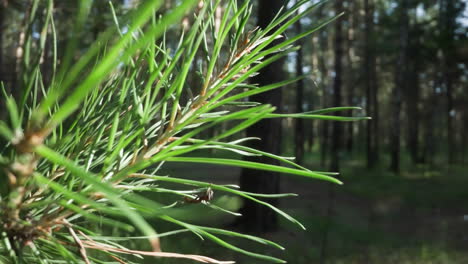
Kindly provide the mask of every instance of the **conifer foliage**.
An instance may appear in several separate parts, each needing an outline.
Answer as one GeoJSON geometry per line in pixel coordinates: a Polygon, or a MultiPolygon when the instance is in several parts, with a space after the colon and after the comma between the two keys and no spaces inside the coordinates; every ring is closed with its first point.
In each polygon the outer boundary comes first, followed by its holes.
{"type": "Polygon", "coordinates": [[[280,245],[264,239],[222,229],[196,225],[181,219],[187,213],[181,204],[193,202],[230,214],[238,214],[209,203],[214,190],[257,202],[273,210],[290,221],[302,227],[292,216],[261,200],[262,197],[282,197],[286,194],[267,195],[244,192],[233,185],[219,185],[197,180],[157,174],[166,162],[216,164],[272,171],[340,183],[333,177],[334,173],[315,172],[298,165],[289,159],[244,146],[245,141],[258,139],[242,138],[241,131],[262,119],[287,117],[347,121],[364,119],[329,115],[331,112],[356,109],[351,107],[341,107],[294,114],[274,113],[274,107],[247,101],[249,97],[295,82],[297,78],[261,87],[248,84],[248,80],[262,68],[296,49],[294,42],[319,29],[332,20],[317,22],[315,26],[298,35],[273,43],[275,39],[282,38],[284,31],[319,4],[300,9],[308,0],[300,1],[289,9],[283,9],[266,28],[250,28],[248,21],[252,8],[249,1],[204,1],[184,0],[176,7],[160,12],[163,0],[144,1],[126,15],[117,15],[111,1],[108,9],[115,23],[100,34],[96,41],[85,48],[78,45],[80,33],[86,30],[93,0],[76,1],[77,9],[75,20],[64,44],[54,26],[60,23],[55,17],[53,0],[43,1],[33,0],[24,41],[19,93],[2,84],[3,100],[7,110],[6,118],[0,121],[0,177],[2,183],[0,189],[0,263],[105,263],[111,261],[122,263],[137,263],[138,256],[184,258],[206,263],[232,263],[203,256],[165,252],[158,237],[188,231],[231,250],[254,257],[281,263],[280,259],[247,251],[226,241],[225,237],[238,237],[282,249],[280,245]],[[282,166],[264,164],[236,159],[185,155],[199,149],[215,149],[234,152],[245,156],[262,155],[282,162],[282,166]],[[158,234],[152,224],[154,219],[171,223],[181,228],[165,234],[158,234]],[[170,193],[179,198],[171,203],[150,199],[146,192],[170,193]],[[216,136],[207,137],[204,131],[227,122],[231,125],[216,136]],[[127,247],[125,241],[146,240],[149,250],[127,247]],[[46,74],[40,65],[45,52],[55,58],[46,74]],[[188,16],[192,22],[188,28],[173,27],[188,16]],[[215,19],[216,10],[222,4],[223,11],[219,21],[215,19]],[[189,78],[195,70],[198,76],[194,81],[189,78]],[[174,42],[175,33],[181,38],[174,42]]]}

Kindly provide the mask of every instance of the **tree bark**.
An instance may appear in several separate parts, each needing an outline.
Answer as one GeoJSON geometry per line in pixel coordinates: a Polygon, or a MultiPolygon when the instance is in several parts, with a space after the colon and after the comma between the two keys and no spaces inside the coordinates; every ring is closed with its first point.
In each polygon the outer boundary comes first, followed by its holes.
{"type": "Polygon", "coordinates": [[[4,30],[4,22],[6,5],[6,1],[4,0],[0,0],[0,82],[4,81],[3,67],[4,61],[3,51],[4,51],[3,43],[4,37],[3,38],[4,30]]]}
{"type": "Polygon", "coordinates": [[[400,173],[400,157],[401,119],[400,114],[401,110],[402,92],[405,86],[406,80],[405,80],[407,60],[408,27],[409,26],[408,15],[408,0],[402,0],[398,9],[400,21],[399,51],[396,67],[395,76],[395,86],[392,92],[392,111],[391,136],[390,140],[391,148],[391,163],[390,170],[395,173],[400,173]]]}
{"type": "MultiPolygon", "coordinates": [[[[4,67],[4,25],[6,5],[6,1],[4,0],[0,0],[0,83],[5,83],[6,81],[4,67]]],[[[0,120],[4,120],[4,118],[6,113],[3,100],[1,100],[0,103],[0,120]]],[[[8,93],[10,85],[7,82],[5,85],[8,93]]]]}
{"type": "MultiPolygon", "coordinates": [[[[318,33],[318,43],[319,49],[322,54],[318,57],[318,67],[320,74],[320,87],[322,91],[321,102],[321,107],[325,108],[329,107],[328,97],[329,93],[328,75],[327,63],[325,59],[327,57],[328,45],[328,32],[325,30],[323,30],[318,33]]],[[[322,168],[326,167],[327,158],[329,150],[329,134],[330,122],[321,122],[320,133],[320,163],[322,168]]],[[[322,5],[318,8],[317,15],[320,18],[322,18],[324,11],[324,5],[322,5]]]]}
{"type": "Polygon", "coordinates": [[[455,135],[454,134],[454,124],[453,120],[455,111],[454,106],[453,94],[454,86],[454,76],[453,72],[456,65],[454,58],[455,45],[453,44],[456,20],[456,14],[453,0],[441,0],[440,5],[442,16],[441,23],[442,41],[445,42],[442,49],[443,54],[444,76],[444,80],[446,88],[446,96],[447,108],[446,112],[447,122],[447,139],[448,163],[453,164],[456,156],[454,142],[455,135]]]}
{"type": "Polygon", "coordinates": [[[4,76],[4,34],[5,26],[4,28],[6,9],[6,4],[7,4],[6,0],[0,0],[0,82],[2,82],[6,81],[4,76]]]}
{"type": "Polygon", "coordinates": [[[409,76],[408,80],[409,86],[406,90],[407,119],[408,125],[408,133],[407,146],[413,163],[416,163],[420,161],[419,150],[419,125],[420,115],[419,111],[420,87],[419,74],[420,70],[420,56],[419,52],[421,48],[419,41],[419,33],[417,28],[410,35],[410,54],[412,55],[412,59],[409,63],[409,76]]]}
{"type": "MultiPolygon", "coordinates": [[[[357,12],[358,8],[358,2],[354,1],[349,3],[346,12],[351,15],[346,16],[348,17],[346,32],[346,57],[345,55],[346,61],[345,65],[347,65],[346,79],[347,100],[347,105],[351,106],[355,105],[354,99],[355,95],[355,85],[356,81],[354,69],[353,51],[353,47],[355,38],[354,30],[359,24],[357,12]]],[[[345,134],[346,138],[345,147],[347,152],[350,153],[353,151],[354,139],[354,122],[348,122],[346,125],[346,132],[345,134]]],[[[348,111],[347,113],[348,117],[353,115],[352,111],[348,111]]]]}
{"type": "Polygon", "coordinates": [[[371,59],[371,70],[370,74],[371,82],[373,88],[371,91],[371,95],[373,104],[372,121],[370,122],[372,125],[372,131],[374,135],[372,144],[373,148],[373,157],[372,161],[375,167],[380,161],[380,142],[381,140],[379,127],[380,119],[380,110],[378,98],[379,84],[379,80],[377,74],[379,65],[380,65],[377,61],[376,53],[373,48],[371,59]]]}
{"type": "Polygon", "coordinates": [[[426,109],[424,121],[425,122],[424,137],[424,144],[422,156],[421,161],[430,165],[430,168],[433,164],[434,156],[436,152],[435,142],[434,129],[436,122],[436,115],[438,108],[438,102],[437,98],[439,97],[437,90],[440,86],[442,82],[440,77],[438,74],[440,67],[441,66],[437,66],[434,78],[434,82],[427,102],[425,108],[426,109]]]}
{"type": "MultiPolygon", "coordinates": [[[[242,226],[246,231],[258,233],[273,231],[277,228],[277,214],[265,206],[253,202],[249,200],[245,200],[244,205],[241,209],[242,217],[240,221],[242,226]]],[[[280,154],[281,142],[281,119],[265,119],[246,129],[247,137],[258,137],[263,139],[251,142],[251,147],[264,151],[276,154],[280,154]]],[[[278,173],[248,169],[243,169],[240,179],[240,185],[242,190],[250,192],[263,193],[279,193],[280,174],[278,173]]],[[[253,79],[253,83],[257,83],[261,86],[278,82],[284,79],[283,67],[284,59],[277,61],[262,69],[259,74],[253,79]]],[[[284,2],[279,0],[260,0],[258,10],[258,25],[262,28],[266,27],[281,8],[284,2]]],[[[282,107],[282,93],[280,89],[276,89],[269,92],[253,96],[249,99],[253,101],[270,104],[276,107],[280,112],[282,107]]],[[[278,162],[265,157],[248,157],[247,160],[271,164],[277,164],[278,162]]],[[[275,206],[279,203],[274,199],[264,199],[275,206]]]]}
{"type": "MultiPolygon", "coordinates": [[[[316,138],[320,135],[316,130],[316,121],[312,120],[305,121],[306,126],[305,131],[305,152],[312,152],[315,143],[320,141],[316,138]]],[[[313,110],[317,104],[320,92],[317,88],[319,88],[319,86],[314,85],[313,88],[308,90],[304,86],[304,92],[307,99],[305,105],[304,111],[313,110]]],[[[304,55],[310,55],[310,63],[307,65],[312,69],[317,69],[318,65],[318,54],[319,50],[318,39],[318,34],[312,36],[309,50],[309,54],[304,55]]],[[[311,73],[311,77],[315,81],[317,77],[316,71],[313,70],[311,73]]]]}
{"type": "Polygon", "coordinates": [[[455,136],[453,127],[454,127],[453,121],[455,112],[453,102],[453,85],[452,76],[450,68],[454,66],[450,61],[452,60],[446,57],[445,62],[445,78],[446,92],[447,108],[446,112],[447,120],[447,140],[448,162],[449,164],[453,164],[455,160],[455,151],[454,140],[455,136]]]}
{"type": "Polygon", "coordinates": [[[372,0],[365,0],[364,4],[365,18],[365,27],[364,34],[365,48],[364,63],[366,100],[366,109],[367,115],[372,117],[371,121],[366,122],[366,145],[367,167],[370,168],[374,167],[378,162],[378,143],[377,139],[378,121],[377,82],[375,50],[374,31],[374,10],[372,0]]]}
{"type": "MultiPolygon", "coordinates": [[[[342,98],[342,67],[343,49],[343,17],[335,21],[334,55],[334,70],[335,72],[333,86],[333,106],[340,106],[342,98]]],[[[336,198],[335,186],[330,183],[329,187],[327,211],[327,221],[322,239],[319,264],[325,264],[327,257],[327,251],[329,240],[329,231],[331,227],[331,222],[334,212],[334,206],[336,198]]],[[[330,167],[331,171],[339,171],[339,156],[342,146],[342,127],[340,122],[334,122],[333,125],[331,147],[331,163],[330,167]]],[[[336,0],[335,2],[334,9],[336,14],[340,14],[343,10],[344,0],[336,0]]]]}
{"type": "MultiPolygon", "coordinates": [[[[467,154],[466,156],[466,154],[468,147],[468,141],[466,135],[462,134],[461,137],[462,142],[461,143],[461,149],[462,147],[461,156],[461,162],[462,164],[466,164],[465,162],[467,154]]],[[[465,105],[465,107],[463,111],[462,121],[463,120],[462,124],[462,128],[461,130],[463,134],[464,132],[462,131],[468,131],[468,109],[465,105]]]]}
{"type": "MultiPolygon", "coordinates": [[[[296,162],[299,164],[303,164],[305,140],[304,125],[304,120],[300,118],[295,120],[295,135],[294,133],[295,141],[295,152],[296,162]]],[[[304,102],[304,80],[300,79],[296,84],[296,112],[299,113],[304,112],[303,106],[304,102]]],[[[296,76],[303,76],[303,53],[302,48],[297,50],[296,55],[297,55],[296,62],[296,76]]],[[[295,23],[296,34],[300,34],[302,31],[302,26],[300,20],[295,23]]],[[[301,40],[298,45],[302,46],[303,42],[301,40]]]]}
{"type": "MultiPolygon", "coordinates": [[[[335,28],[334,51],[334,69],[335,73],[333,85],[333,106],[341,106],[342,98],[342,81],[343,67],[342,63],[343,53],[343,24],[342,20],[345,18],[342,18],[335,22],[335,28]]],[[[331,171],[339,171],[339,152],[341,151],[342,139],[342,122],[334,122],[333,125],[331,151],[331,171]]],[[[338,14],[342,12],[343,8],[343,0],[336,0],[335,5],[335,12],[338,14]]]]}

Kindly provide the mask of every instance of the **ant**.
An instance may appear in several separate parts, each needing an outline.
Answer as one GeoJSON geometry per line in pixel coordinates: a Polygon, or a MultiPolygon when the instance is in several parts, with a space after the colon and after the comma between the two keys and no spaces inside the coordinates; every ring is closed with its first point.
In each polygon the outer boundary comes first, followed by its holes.
{"type": "Polygon", "coordinates": [[[195,198],[185,197],[184,196],[184,201],[187,203],[197,203],[208,202],[213,199],[214,194],[213,190],[209,187],[202,193],[200,193],[195,196],[195,198]]]}

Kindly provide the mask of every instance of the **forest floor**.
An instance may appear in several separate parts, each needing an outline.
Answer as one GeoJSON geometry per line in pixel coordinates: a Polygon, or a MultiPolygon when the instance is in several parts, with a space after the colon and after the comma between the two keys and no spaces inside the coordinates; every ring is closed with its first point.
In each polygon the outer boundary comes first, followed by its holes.
{"type": "MultiPolygon", "coordinates": [[[[449,264],[468,263],[468,209],[466,208],[468,179],[467,174],[468,168],[456,167],[440,167],[435,169],[419,166],[406,169],[398,176],[388,172],[385,168],[367,170],[361,162],[351,159],[342,163],[341,178],[346,184],[340,186],[293,176],[283,176],[281,186],[283,192],[299,193],[299,197],[283,198],[280,202],[280,208],[303,223],[308,230],[303,231],[298,227],[281,218],[280,231],[264,234],[263,237],[279,243],[287,249],[283,251],[264,247],[240,240],[228,240],[243,248],[284,259],[289,263],[298,264],[310,264],[319,263],[320,253],[324,236],[328,228],[327,245],[325,251],[326,263],[335,264],[374,263],[449,264]],[[335,195],[331,218],[326,217],[331,187],[335,195]]],[[[237,263],[246,264],[267,262],[236,254],[208,241],[201,241],[195,236],[187,233],[171,238],[161,240],[166,251],[202,254],[225,260],[235,259],[237,263]]],[[[199,179],[226,184],[237,184],[240,169],[219,166],[193,165],[186,167],[179,164],[167,164],[165,172],[174,176],[199,179]]],[[[191,219],[200,224],[223,227],[233,222],[235,218],[215,212],[210,214],[202,205],[192,205],[189,210],[199,219],[191,219]]],[[[224,206],[234,210],[240,207],[240,200],[236,198],[228,198],[222,194],[215,194],[224,206]]],[[[191,263],[193,262],[171,260],[163,263],[191,263]]],[[[312,168],[320,167],[312,161],[307,167],[312,168]]]]}

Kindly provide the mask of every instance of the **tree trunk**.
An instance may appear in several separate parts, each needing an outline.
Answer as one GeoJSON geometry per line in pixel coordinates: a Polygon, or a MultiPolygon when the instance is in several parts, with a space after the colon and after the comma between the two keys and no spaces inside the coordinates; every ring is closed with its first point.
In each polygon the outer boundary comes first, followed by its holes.
{"type": "MultiPolygon", "coordinates": [[[[320,134],[321,132],[320,153],[320,166],[323,168],[327,167],[326,166],[329,149],[329,141],[330,123],[328,122],[322,122],[321,125],[321,129],[320,134]]],[[[326,108],[329,106],[328,101],[328,88],[326,84],[322,84],[323,88],[322,103],[322,108],[326,108]]]]}
{"type": "MultiPolygon", "coordinates": [[[[354,99],[355,95],[355,86],[356,81],[355,72],[353,67],[354,63],[353,57],[355,36],[355,30],[359,24],[357,12],[358,10],[358,2],[354,1],[349,3],[346,11],[349,15],[348,18],[346,33],[346,59],[347,71],[346,73],[347,79],[345,83],[347,83],[346,87],[347,93],[347,105],[351,106],[355,105],[354,99]]],[[[347,153],[351,153],[353,151],[354,139],[354,130],[355,122],[348,122],[346,125],[346,142],[345,144],[347,153]]],[[[353,115],[352,111],[348,111],[347,113],[348,117],[353,115]]]]}
{"type": "MultiPolygon", "coordinates": [[[[345,18],[342,18],[335,22],[335,29],[334,52],[334,67],[335,73],[333,87],[333,106],[341,106],[342,98],[342,74],[343,42],[343,24],[342,20],[345,18]]],[[[341,151],[342,139],[342,122],[333,122],[332,140],[331,149],[331,171],[339,171],[339,152],[341,151]]],[[[335,11],[337,14],[342,12],[343,8],[343,0],[336,0],[335,5],[335,11]]]]}
{"type": "MultiPolygon", "coordinates": [[[[364,38],[365,44],[364,67],[364,72],[367,74],[371,72],[371,52],[372,46],[371,41],[371,32],[373,21],[372,22],[373,14],[370,10],[369,0],[364,0],[365,19],[365,23],[364,38]]],[[[374,158],[373,152],[372,139],[374,135],[372,132],[372,122],[366,122],[366,145],[367,163],[367,167],[370,168],[374,165],[373,157],[374,158]]],[[[372,106],[373,106],[372,101],[371,93],[372,87],[371,80],[370,76],[365,74],[364,81],[365,79],[366,103],[366,112],[368,116],[372,116],[373,111],[372,106]]]]}
{"type": "Polygon", "coordinates": [[[379,65],[381,65],[377,61],[376,54],[373,48],[371,59],[371,70],[370,75],[372,87],[371,94],[371,99],[373,103],[372,121],[370,122],[372,125],[373,140],[372,144],[373,148],[372,150],[373,156],[372,163],[373,161],[374,166],[378,164],[380,160],[380,151],[379,153],[380,146],[380,142],[381,136],[380,138],[379,124],[380,120],[378,95],[379,87],[379,82],[377,74],[379,65]]]}
{"type": "MultiPolygon", "coordinates": [[[[295,132],[294,136],[295,140],[295,152],[296,162],[299,164],[303,164],[305,135],[304,132],[304,120],[298,117],[295,121],[295,132]]],[[[300,113],[304,111],[303,107],[304,91],[304,80],[300,79],[296,84],[296,112],[300,113]]],[[[303,76],[303,55],[302,48],[297,50],[296,55],[297,55],[296,62],[296,76],[303,76]]],[[[301,21],[297,21],[295,26],[296,34],[300,34],[302,30],[301,21]]],[[[302,46],[303,42],[301,40],[297,45],[302,46]]]]}
{"type": "MultiPolygon", "coordinates": [[[[242,216],[241,224],[246,231],[255,232],[263,232],[274,231],[277,227],[277,214],[265,206],[253,202],[249,200],[245,200],[244,205],[241,209],[242,216]]],[[[253,141],[250,146],[263,151],[279,154],[281,145],[281,119],[267,119],[261,121],[247,129],[247,137],[259,137],[263,140],[253,141]]],[[[261,193],[279,193],[279,174],[266,171],[262,171],[249,169],[243,169],[240,179],[240,185],[242,190],[250,192],[261,193]]],[[[262,69],[259,74],[253,79],[253,83],[256,83],[262,86],[281,81],[284,77],[283,68],[284,58],[262,69]]],[[[268,25],[285,2],[278,0],[260,0],[258,10],[258,25],[262,28],[268,25]]],[[[280,89],[276,89],[272,91],[254,96],[250,99],[253,101],[270,104],[276,107],[281,112],[281,102],[282,94],[280,89]]],[[[271,164],[277,164],[277,162],[265,157],[246,157],[247,160],[271,164]]],[[[268,202],[274,205],[278,203],[276,199],[264,199],[268,202]]]]}
{"type": "MultiPolygon", "coordinates": [[[[318,67],[320,74],[320,85],[322,89],[322,93],[321,100],[322,98],[321,107],[324,108],[329,107],[328,96],[329,95],[328,74],[327,64],[325,58],[327,57],[328,45],[328,34],[326,30],[323,30],[318,33],[318,41],[319,49],[322,54],[318,57],[318,67]]],[[[330,122],[321,122],[320,133],[320,163],[322,168],[325,168],[329,149],[329,134],[330,122]]],[[[320,18],[322,18],[324,11],[324,5],[322,5],[318,8],[317,15],[320,18]]]]}
{"type": "Polygon", "coordinates": [[[395,86],[392,92],[392,111],[391,136],[390,140],[391,148],[391,164],[390,169],[395,173],[400,173],[400,143],[401,123],[400,114],[401,110],[402,90],[404,89],[406,81],[405,78],[407,59],[408,27],[408,0],[402,0],[400,5],[398,8],[400,20],[400,28],[399,51],[395,74],[395,86]]]}
{"type": "Polygon", "coordinates": [[[440,5],[442,18],[441,23],[442,40],[445,42],[442,49],[443,54],[444,76],[444,80],[446,88],[446,96],[447,108],[446,112],[447,122],[447,140],[448,162],[449,164],[453,164],[455,160],[454,133],[454,122],[453,122],[455,110],[453,101],[453,91],[454,67],[456,67],[454,56],[455,46],[453,42],[456,20],[455,22],[456,16],[453,0],[441,0],[440,5]]]}
{"type": "MultiPolygon", "coordinates": [[[[461,134],[461,141],[462,139],[461,147],[462,151],[461,152],[461,162],[462,164],[466,164],[465,162],[466,158],[466,154],[468,146],[468,143],[467,136],[463,134],[461,134]]],[[[468,109],[465,105],[465,107],[463,111],[462,121],[463,119],[462,126],[462,130],[461,128],[462,133],[466,133],[464,132],[468,131],[468,109]]]]}
{"type": "Polygon", "coordinates": [[[453,126],[454,128],[453,121],[455,112],[453,102],[453,84],[451,70],[450,68],[453,67],[453,63],[452,63],[450,58],[446,58],[451,55],[445,55],[445,69],[444,76],[446,88],[446,92],[447,108],[446,112],[447,116],[447,140],[448,162],[449,164],[453,164],[455,160],[455,155],[454,140],[455,136],[453,126]]]}
{"type": "Polygon", "coordinates": [[[372,0],[365,0],[364,4],[365,18],[365,29],[364,34],[365,48],[364,63],[366,100],[366,109],[367,115],[372,117],[371,121],[366,122],[366,145],[367,165],[368,169],[374,167],[378,161],[378,144],[377,140],[378,120],[377,85],[376,66],[374,32],[374,10],[372,0]]]}
{"type": "Polygon", "coordinates": [[[436,67],[436,72],[434,78],[434,83],[425,108],[426,110],[424,121],[425,122],[424,137],[424,143],[423,152],[421,160],[424,163],[426,163],[432,166],[435,152],[436,152],[435,143],[434,129],[436,122],[436,115],[438,108],[438,102],[437,98],[439,97],[437,90],[441,84],[441,79],[438,74],[438,69],[441,67],[436,67]]]}
{"type": "MultiPolygon", "coordinates": [[[[305,135],[305,152],[312,152],[315,143],[318,142],[317,137],[319,136],[319,132],[316,129],[316,122],[313,120],[308,120],[304,123],[306,124],[305,135]]],[[[319,43],[319,39],[318,34],[314,34],[316,35],[312,36],[311,43],[309,50],[310,58],[310,63],[308,64],[311,69],[316,69],[318,66],[318,61],[319,43]]],[[[305,90],[304,92],[307,99],[305,104],[306,108],[302,109],[305,111],[313,110],[317,104],[320,92],[317,88],[320,87],[314,85],[313,89],[305,90]]],[[[315,82],[317,76],[316,71],[312,71],[311,76],[315,82]]]]}
{"type": "MultiPolygon", "coordinates": [[[[6,2],[5,0],[0,0],[0,83],[4,83],[8,94],[9,92],[10,85],[7,83],[5,84],[6,81],[4,67],[4,22],[5,18],[6,2]]],[[[0,120],[4,120],[5,118],[6,110],[3,104],[3,100],[1,100],[0,103],[0,120]]]]}
{"type": "Polygon", "coordinates": [[[4,81],[3,67],[4,61],[3,51],[4,51],[3,42],[4,36],[3,38],[4,29],[5,11],[6,7],[5,4],[6,4],[5,0],[0,0],[0,82],[4,81]]]}
{"type": "MultiPolygon", "coordinates": [[[[6,0],[0,0],[0,82],[5,82],[4,67],[4,34],[5,26],[4,28],[6,9],[6,0]]],[[[6,85],[7,88],[10,85],[6,85]]]]}
{"type": "Polygon", "coordinates": [[[408,130],[408,135],[407,146],[413,163],[416,163],[420,161],[419,152],[419,123],[420,117],[418,103],[419,105],[420,91],[419,79],[420,65],[420,57],[419,53],[420,49],[419,36],[417,30],[410,35],[413,40],[411,44],[410,50],[410,54],[412,54],[412,59],[409,63],[409,78],[408,80],[409,86],[406,90],[407,93],[406,96],[408,130]]]}
{"type": "MultiPolygon", "coordinates": [[[[334,67],[335,73],[333,85],[333,106],[341,106],[342,67],[343,49],[343,22],[344,18],[343,17],[335,21],[334,57],[334,67]]],[[[322,239],[319,263],[323,264],[326,262],[328,245],[329,241],[328,234],[331,227],[331,222],[334,212],[334,206],[336,198],[335,188],[336,187],[330,184],[328,197],[327,214],[327,222],[322,239]]],[[[342,132],[342,127],[340,122],[334,122],[333,125],[331,147],[331,171],[339,171],[339,156],[341,150],[342,132]]],[[[334,8],[337,15],[343,11],[343,0],[336,0],[334,8]]]]}

